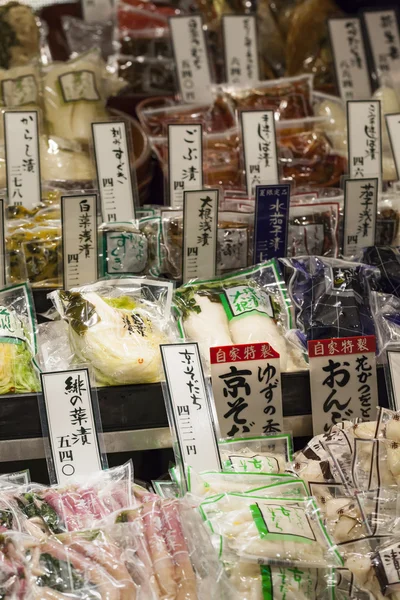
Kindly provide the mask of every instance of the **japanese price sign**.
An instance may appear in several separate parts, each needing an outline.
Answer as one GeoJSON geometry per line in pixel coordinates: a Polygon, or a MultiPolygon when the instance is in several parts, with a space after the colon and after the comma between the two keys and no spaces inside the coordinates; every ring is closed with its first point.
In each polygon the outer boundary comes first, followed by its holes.
{"type": "Polygon", "coordinates": [[[395,9],[390,9],[386,10],[367,10],[363,11],[362,16],[364,22],[375,71],[380,86],[385,85],[385,78],[388,74],[391,76],[399,76],[400,64],[400,41],[397,15],[395,9]]]}
{"type": "Polygon", "coordinates": [[[361,26],[359,18],[350,18],[340,18],[328,19],[328,25],[332,50],[334,59],[336,77],[340,94],[343,100],[365,100],[371,97],[371,88],[361,26]]]}
{"type": "Polygon", "coordinates": [[[397,174],[397,178],[400,179],[400,113],[395,114],[385,115],[385,118],[390,141],[392,151],[396,168],[397,174]]]}
{"type": "Polygon", "coordinates": [[[170,425],[177,438],[182,459],[185,469],[190,465],[197,472],[208,470],[221,470],[221,464],[208,393],[206,387],[197,343],[188,343],[186,344],[164,344],[160,346],[168,391],[168,396],[165,400],[171,419],[170,425]]]}
{"type": "Polygon", "coordinates": [[[108,222],[128,221],[135,219],[135,208],[138,192],[135,178],[132,174],[130,155],[128,144],[126,125],[124,121],[112,121],[106,122],[92,123],[92,129],[97,175],[103,221],[108,222]]]}
{"type": "Polygon", "coordinates": [[[215,276],[216,270],[218,218],[218,207],[219,189],[207,189],[196,191],[184,191],[184,214],[183,247],[182,257],[183,261],[182,273],[184,282],[194,278],[206,279],[215,276]]]}
{"type": "Polygon", "coordinates": [[[183,194],[185,190],[199,190],[203,188],[203,180],[202,163],[203,159],[202,142],[202,124],[168,124],[168,158],[169,194],[170,206],[175,207],[183,207],[183,194]]]}
{"type": "Polygon", "coordinates": [[[81,0],[82,6],[83,17],[86,22],[91,23],[98,22],[96,23],[107,21],[113,18],[114,8],[114,0],[81,0]]]}
{"type": "Polygon", "coordinates": [[[5,220],[4,199],[0,199],[0,289],[6,285],[6,258],[5,235],[5,220]]]}
{"type": "Polygon", "coordinates": [[[195,15],[191,16],[183,16],[171,17],[169,20],[170,28],[181,97],[183,102],[188,103],[212,103],[213,99],[211,88],[211,78],[206,45],[204,36],[202,20],[200,16],[195,15]]]}
{"type": "Polygon", "coordinates": [[[224,15],[222,18],[225,58],[225,67],[226,79],[229,84],[236,85],[241,85],[254,82],[259,80],[259,68],[257,38],[256,18],[255,15],[224,15]]]}
{"type": "Polygon", "coordinates": [[[386,352],[386,356],[387,360],[386,367],[388,386],[388,391],[390,395],[392,407],[391,408],[396,411],[400,410],[400,349],[388,349],[386,352]]]}
{"type": "Polygon", "coordinates": [[[373,179],[345,179],[344,208],[344,228],[343,251],[344,256],[353,256],[364,247],[373,246],[375,242],[376,219],[377,211],[378,185],[378,178],[373,179]]]}
{"type": "Polygon", "coordinates": [[[103,464],[100,450],[97,429],[93,409],[93,402],[88,371],[86,368],[72,370],[41,373],[41,378],[48,433],[48,437],[57,483],[64,483],[74,477],[86,476],[103,468],[103,464]]]}
{"type": "Polygon", "coordinates": [[[214,399],[221,437],[240,437],[244,434],[261,435],[283,432],[283,418],[279,354],[266,342],[265,343],[245,344],[210,348],[212,384],[214,399]]]}
{"type": "Polygon", "coordinates": [[[38,128],[38,111],[4,111],[4,120],[7,188],[9,205],[30,207],[41,203],[41,185],[38,128]]]}
{"type": "Polygon", "coordinates": [[[332,425],[345,420],[360,418],[364,420],[371,420],[375,414],[378,403],[375,353],[376,345],[375,336],[356,337],[327,339],[308,342],[308,350],[310,362],[310,373],[313,429],[314,435],[327,432],[332,425]]]}
{"type": "Polygon", "coordinates": [[[97,263],[98,259],[97,240],[97,195],[85,195],[61,196],[61,213],[63,248],[63,266],[64,288],[69,289],[75,286],[79,286],[96,280],[98,275],[97,263]]]}
{"type": "Polygon", "coordinates": [[[287,183],[280,185],[256,186],[256,193],[255,217],[254,234],[254,264],[276,257],[281,258],[286,256],[287,250],[287,244],[290,200],[290,187],[287,183]]]}
{"type": "Polygon", "coordinates": [[[379,101],[348,101],[347,106],[348,144],[349,173],[351,179],[378,178],[381,182],[382,164],[381,131],[381,114],[379,101]]]}
{"type": "Polygon", "coordinates": [[[241,111],[241,119],[247,193],[254,198],[257,185],[272,184],[279,184],[274,113],[273,111],[251,111],[241,111]]]}

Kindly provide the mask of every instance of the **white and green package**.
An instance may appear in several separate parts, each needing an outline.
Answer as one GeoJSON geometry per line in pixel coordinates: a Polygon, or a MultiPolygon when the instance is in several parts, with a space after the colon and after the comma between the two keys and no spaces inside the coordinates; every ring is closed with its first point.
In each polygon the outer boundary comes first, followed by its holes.
{"type": "Polygon", "coordinates": [[[0,365],[0,394],[38,392],[40,387],[35,357],[37,353],[37,329],[32,297],[28,284],[21,284],[5,288],[0,291],[0,352],[1,356],[0,365]]]}
{"type": "Polygon", "coordinates": [[[223,560],[230,562],[238,559],[248,562],[286,566],[320,567],[341,566],[343,562],[339,552],[333,543],[323,524],[318,508],[312,498],[265,497],[253,494],[230,493],[216,496],[204,501],[199,507],[200,513],[210,529],[213,542],[223,560]]]}
{"type": "Polygon", "coordinates": [[[185,340],[198,342],[203,361],[208,365],[210,360],[209,353],[210,347],[249,343],[269,343],[280,355],[281,371],[295,371],[306,367],[302,354],[288,344],[284,336],[292,325],[292,316],[284,282],[277,262],[273,260],[220,277],[208,280],[192,280],[175,291],[174,300],[180,334],[185,340]]]}
{"type": "Polygon", "coordinates": [[[219,448],[224,471],[274,473],[284,473],[286,468],[286,463],[293,460],[293,442],[291,434],[287,433],[267,436],[247,437],[232,439],[224,439],[219,442],[219,448]]]}

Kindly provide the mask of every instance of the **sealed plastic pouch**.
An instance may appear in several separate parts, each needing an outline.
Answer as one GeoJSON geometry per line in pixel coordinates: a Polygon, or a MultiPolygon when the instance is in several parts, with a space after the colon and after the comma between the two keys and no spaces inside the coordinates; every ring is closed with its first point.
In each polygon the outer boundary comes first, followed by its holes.
{"type": "Polygon", "coordinates": [[[158,381],[162,371],[159,344],[171,341],[174,337],[170,314],[172,283],[161,280],[141,278],[123,278],[106,280],[67,291],[55,291],[51,297],[60,315],[68,324],[68,334],[70,346],[76,362],[87,363],[93,367],[97,385],[116,385],[138,383],[150,383],[158,381]]]}
{"type": "Polygon", "coordinates": [[[312,255],[336,257],[338,253],[338,231],[340,211],[340,206],[339,202],[326,202],[322,201],[310,203],[301,203],[295,206],[290,206],[288,237],[288,249],[287,256],[312,255]]]}
{"type": "Polygon", "coordinates": [[[293,445],[291,434],[279,434],[275,435],[221,440],[219,443],[219,448],[224,471],[244,472],[255,473],[259,472],[264,473],[283,473],[286,467],[286,463],[292,459],[293,445]]]}
{"type": "Polygon", "coordinates": [[[342,560],[324,527],[313,499],[303,498],[266,498],[248,494],[223,494],[202,502],[199,508],[200,512],[216,539],[220,544],[220,556],[228,562],[230,557],[260,564],[303,566],[312,567],[341,566],[342,560]]]}

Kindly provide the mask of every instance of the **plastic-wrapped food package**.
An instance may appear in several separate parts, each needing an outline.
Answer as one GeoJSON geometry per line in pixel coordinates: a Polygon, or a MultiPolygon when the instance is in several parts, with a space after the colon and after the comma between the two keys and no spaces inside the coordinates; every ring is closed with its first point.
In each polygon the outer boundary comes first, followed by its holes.
{"type": "Polygon", "coordinates": [[[300,73],[309,72],[314,75],[314,88],[335,93],[336,88],[334,62],[330,45],[327,21],[330,18],[341,16],[342,12],[333,0],[304,0],[297,3],[291,15],[286,40],[286,73],[291,76],[300,73]]]}
{"type": "Polygon", "coordinates": [[[375,242],[377,246],[396,246],[400,245],[399,235],[400,211],[400,199],[398,195],[386,193],[379,196],[378,199],[378,210],[376,226],[375,242]]]}
{"type": "Polygon", "coordinates": [[[37,367],[35,361],[35,356],[37,352],[37,329],[31,293],[27,283],[3,288],[0,293],[1,318],[0,323],[0,351],[1,355],[0,366],[0,394],[20,393],[30,393],[39,391],[40,387],[37,367]]]}
{"type": "Polygon", "coordinates": [[[129,462],[123,465],[95,473],[83,481],[75,480],[68,484],[49,487],[40,486],[33,484],[15,491],[13,497],[17,504],[20,512],[25,518],[23,525],[25,531],[40,539],[45,535],[56,534],[93,528],[113,513],[132,506],[132,464],[129,462]]]}
{"type": "Polygon", "coordinates": [[[198,509],[213,533],[213,541],[219,549],[220,557],[227,562],[239,559],[260,564],[272,564],[309,567],[341,566],[342,560],[322,523],[321,517],[313,499],[305,498],[266,498],[252,494],[222,494],[203,501],[198,509]]]}
{"type": "MultiPolygon", "coordinates": [[[[217,249],[217,274],[223,274],[246,267],[252,262],[252,245],[254,213],[219,211],[218,218],[217,249]]],[[[162,272],[175,279],[182,279],[182,255],[183,217],[182,210],[162,210],[162,233],[163,261],[162,272]]]]}
{"type": "MultiPolygon", "coordinates": [[[[66,291],[59,290],[52,293],[51,297],[59,314],[68,324],[69,353],[74,362],[87,363],[93,367],[97,385],[124,385],[136,383],[153,383],[159,381],[162,372],[159,345],[174,340],[174,335],[170,318],[170,306],[172,291],[172,282],[142,278],[123,278],[106,280],[66,291]]],[[[51,355],[51,347],[46,354],[51,355]]]]}
{"type": "Polygon", "coordinates": [[[165,136],[167,131],[167,124],[191,123],[203,123],[205,133],[221,133],[236,127],[236,120],[233,106],[231,101],[226,97],[222,95],[217,95],[213,104],[175,104],[163,99],[156,99],[143,102],[137,106],[137,115],[146,133],[153,138],[165,136]]]}
{"type": "Polygon", "coordinates": [[[347,156],[347,122],[346,107],[345,103],[338,97],[320,93],[314,91],[313,99],[315,115],[319,117],[327,117],[323,123],[323,130],[329,138],[335,151],[347,156]]]}
{"type": "Polygon", "coordinates": [[[347,171],[347,160],[344,156],[334,149],[324,130],[325,117],[311,117],[302,119],[294,119],[286,121],[279,121],[276,126],[278,153],[278,162],[281,168],[282,176],[282,181],[289,180],[293,181],[296,186],[336,187],[340,185],[341,178],[347,171]]]}
{"type": "Polygon", "coordinates": [[[170,59],[148,58],[120,55],[117,59],[119,76],[129,84],[129,91],[141,95],[171,95],[177,92],[175,63],[170,59]]]}
{"type": "Polygon", "coordinates": [[[395,344],[400,343],[400,297],[389,294],[384,294],[377,292],[371,292],[370,302],[374,320],[379,354],[381,355],[390,344],[395,344]]]}
{"type": "Polygon", "coordinates": [[[106,66],[97,50],[92,50],[65,63],[52,63],[44,68],[43,87],[45,114],[45,118],[50,134],[63,139],[77,141],[88,144],[92,138],[91,123],[107,119],[105,107],[107,98],[111,90],[115,92],[122,88],[125,84],[106,71],[106,66]]]}
{"type": "Polygon", "coordinates": [[[230,582],[238,592],[239,596],[244,600],[261,600],[265,598],[269,600],[327,600],[332,598],[332,589],[334,585],[330,570],[306,568],[284,567],[279,567],[268,565],[259,565],[243,562],[226,564],[230,582]]]}
{"type": "Polygon", "coordinates": [[[175,291],[174,299],[180,335],[188,340],[198,342],[201,355],[205,365],[209,364],[209,348],[213,346],[263,342],[269,343],[280,355],[281,371],[302,369],[306,367],[302,354],[286,342],[284,334],[291,326],[291,315],[284,285],[276,260],[271,260],[248,269],[205,281],[195,280],[184,285],[175,291]]]}
{"type": "Polygon", "coordinates": [[[371,491],[358,492],[356,497],[366,526],[370,535],[374,536],[387,535],[393,534],[393,530],[398,530],[398,523],[396,523],[396,518],[399,512],[398,485],[389,487],[380,487],[371,491]]]}
{"type": "Polygon", "coordinates": [[[386,294],[400,296],[400,253],[397,248],[372,246],[363,249],[361,253],[360,260],[364,263],[370,265],[379,269],[380,276],[373,289],[386,294]]]}
{"type": "Polygon", "coordinates": [[[153,5],[156,10],[150,10],[145,8],[147,3],[143,3],[141,7],[132,5],[121,1],[118,5],[117,15],[118,23],[118,35],[121,54],[144,57],[165,58],[172,58],[172,47],[168,22],[168,17],[177,15],[179,11],[171,7],[165,6],[170,14],[163,14],[158,10],[159,6],[153,5]]]}
{"type": "Polygon", "coordinates": [[[271,81],[258,82],[252,85],[244,86],[231,86],[223,85],[221,89],[233,102],[237,110],[273,110],[275,113],[275,120],[295,119],[313,116],[312,103],[312,77],[308,75],[302,75],[297,77],[279,79],[271,81]]]}
{"type": "Polygon", "coordinates": [[[292,438],[290,434],[279,434],[273,435],[245,438],[226,439],[219,442],[219,449],[224,471],[228,472],[269,473],[277,474],[285,472],[286,467],[286,463],[292,460],[293,446],[292,438]]]}
{"type": "Polygon", "coordinates": [[[136,222],[104,224],[99,228],[101,239],[101,272],[103,276],[136,275],[150,274],[156,276],[160,274],[161,261],[160,250],[160,217],[147,217],[136,222]]]}
{"type": "Polygon", "coordinates": [[[275,484],[279,485],[288,482],[302,482],[298,479],[294,479],[289,474],[283,473],[269,473],[250,471],[246,470],[240,471],[228,471],[224,472],[212,471],[208,471],[200,473],[195,472],[190,466],[187,469],[187,484],[188,492],[199,497],[208,497],[217,494],[229,492],[251,492],[264,487],[268,487],[275,484]]]}
{"type": "Polygon", "coordinates": [[[311,203],[305,202],[290,207],[289,218],[287,257],[302,255],[312,255],[336,257],[338,253],[338,233],[340,213],[340,202],[330,201],[316,201],[311,203]]]}
{"type": "Polygon", "coordinates": [[[88,52],[94,48],[99,48],[103,59],[107,61],[108,57],[113,54],[114,50],[113,44],[114,30],[114,25],[112,21],[104,22],[89,23],[70,15],[65,15],[61,17],[62,27],[65,34],[68,46],[72,55],[79,55],[88,52]]]}
{"type": "MultiPolygon", "coordinates": [[[[41,103],[41,85],[39,67],[37,63],[33,63],[8,69],[0,69],[0,106],[3,110],[12,109],[17,109],[26,111],[33,110],[39,110],[41,103]]],[[[0,119],[0,138],[4,144],[4,127],[3,118],[0,119]]]]}
{"type": "Polygon", "coordinates": [[[13,1],[3,4],[0,8],[0,23],[2,34],[1,38],[0,67],[4,69],[9,69],[17,66],[26,65],[34,59],[38,59],[40,54],[40,34],[38,24],[32,8],[24,4],[13,1]]]}
{"type": "MultiPolygon", "coordinates": [[[[351,572],[354,577],[355,583],[359,590],[367,592],[367,596],[368,600],[372,597],[375,600],[385,600],[384,596],[373,566],[372,559],[376,545],[383,542],[385,538],[376,537],[375,539],[362,539],[354,541],[347,546],[347,557],[345,563],[345,567],[351,572]]],[[[399,600],[394,596],[389,596],[389,600],[399,600]]],[[[357,597],[364,599],[357,589],[357,597]]]]}
{"type": "Polygon", "coordinates": [[[397,593],[400,593],[400,576],[398,566],[398,558],[400,551],[400,542],[398,537],[381,539],[379,545],[378,543],[372,558],[372,562],[375,574],[380,586],[381,595],[393,597],[391,593],[395,594],[396,600],[400,597],[397,593]]]}
{"type": "Polygon", "coordinates": [[[349,337],[363,335],[371,335],[375,333],[369,301],[369,294],[371,287],[379,273],[375,268],[358,263],[354,263],[341,260],[312,256],[287,259],[281,259],[284,264],[292,269],[288,290],[291,298],[297,310],[297,324],[299,331],[299,339],[305,344],[306,340],[325,339],[335,337],[349,337]]]}

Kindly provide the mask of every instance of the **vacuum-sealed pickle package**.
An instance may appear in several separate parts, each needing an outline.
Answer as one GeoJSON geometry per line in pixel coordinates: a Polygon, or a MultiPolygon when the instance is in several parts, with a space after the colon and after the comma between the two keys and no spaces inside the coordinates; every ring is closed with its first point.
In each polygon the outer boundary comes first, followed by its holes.
{"type": "MultiPolygon", "coordinates": [[[[68,339],[73,362],[87,363],[93,367],[97,385],[117,385],[139,383],[152,383],[158,381],[161,375],[161,357],[159,345],[174,340],[174,335],[170,315],[170,307],[172,292],[172,283],[161,280],[141,278],[122,278],[105,280],[68,291],[60,290],[52,293],[51,297],[59,314],[68,323],[68,339]]],[[[51,356],[51,347],[47,354],[51,356]]]]}
{"type": "Polygon", "coordinates": [[[312,255],[336,257],[338,253],[338,232],[340,213],[340,202],[325,202],[321,200],[310,203],[300,203],[290,207],[288,237],[288,249],[287,256],[312,255]]]}
{"type": "Polygon", "coordinates": [[[284,473],[286,468],[286,463],[292,460],[293,447],[293,443],[291,434],[278,434],[272,435],[253,437],[220,440],[219,445],[219,449],[224,471],[237,472],[260,473],[284,473]]]}

